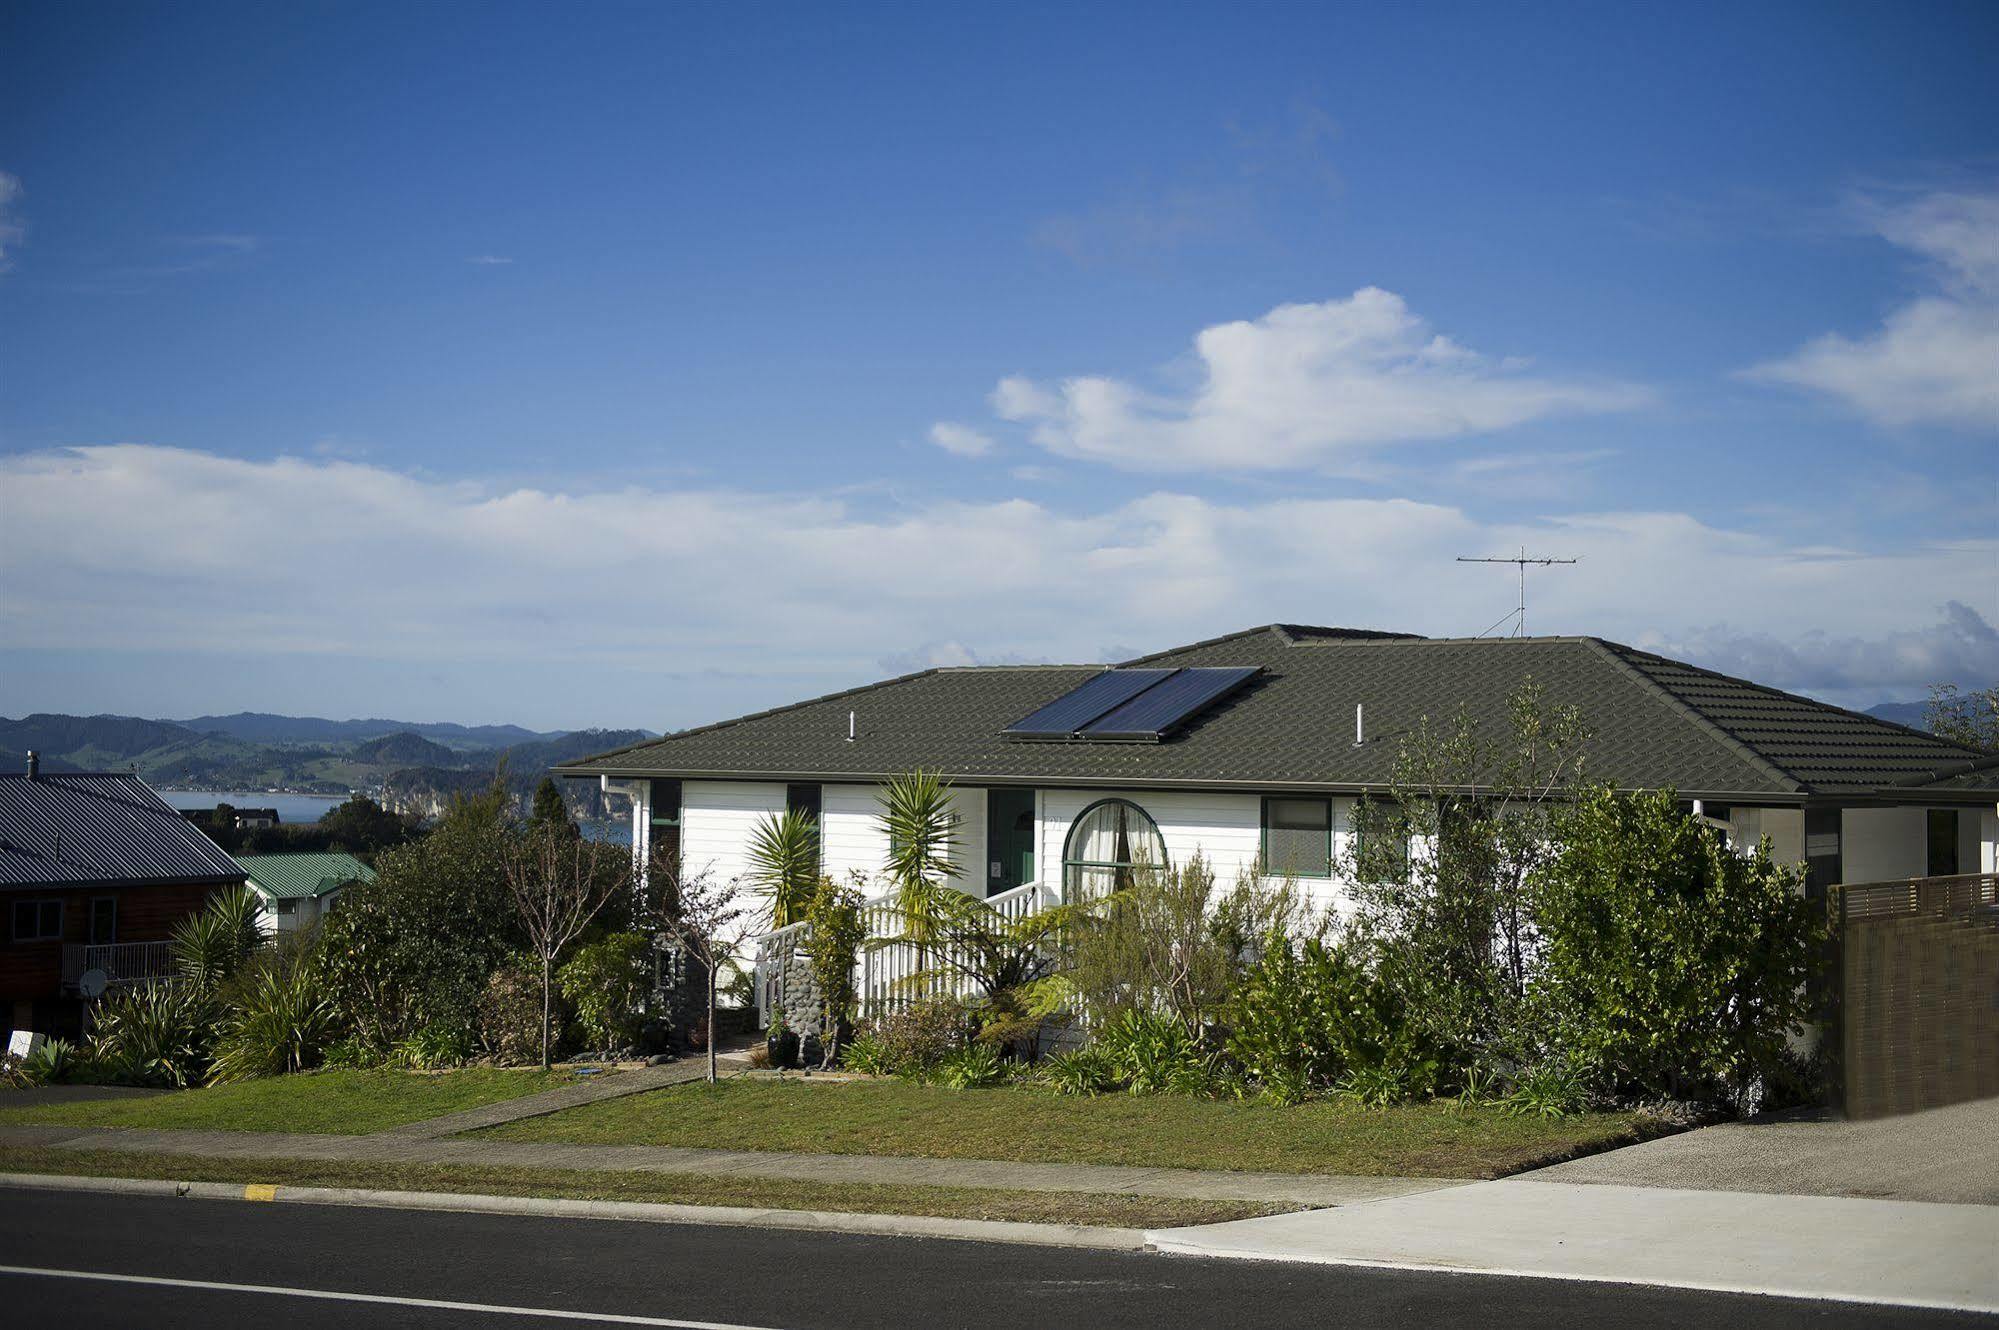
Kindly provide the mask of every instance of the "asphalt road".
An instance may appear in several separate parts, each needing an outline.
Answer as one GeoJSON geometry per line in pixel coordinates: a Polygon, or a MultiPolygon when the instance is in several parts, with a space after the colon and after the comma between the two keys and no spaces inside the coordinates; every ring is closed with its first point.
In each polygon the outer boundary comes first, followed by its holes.
{"type": "Polygon", "coordinates": [[[1141,1254],[746,1229],[8,1190],[0,1199],[0,1322],[19,1327],[386,1327],[534,1326],[628,1318],[625,1323],[815,1330],[822,1327],[1083,1325],[1093,1330],[1184,1326],[1530,1326],[1537,1330],[1585,1326],[1869,1327],[1974,1324],[1969,1316],[1595,1284],[1200,1260],[1141,1254]],[[240,1286],[223,1288],[106,1280],[105,1275],[240,1286]],[[87,1272],[94,1277],[16,1273],[17,1269],[87,1272]]]}

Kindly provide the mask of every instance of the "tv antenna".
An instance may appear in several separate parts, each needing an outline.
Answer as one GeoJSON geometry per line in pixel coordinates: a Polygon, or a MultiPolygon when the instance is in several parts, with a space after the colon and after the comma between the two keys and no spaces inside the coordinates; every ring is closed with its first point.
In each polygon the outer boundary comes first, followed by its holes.
{"type": "Polygon", "coordinates": [[[1578,558],[1528,557],[1523,545],[1516,556],[1500,557],[1476,557],[1458,556],[1456,561],[1462,563],[1510,564],[1517,566],[1519,595],[1517,607],[1492,626],[1476,636],[1483,638],[1512,620],[1513,626],[1512,636],[1525,636],[1526,614],[1525,587],[1525,574],[1528,566],[1548,567],[1558,565],[1572,565],[1579,562],[1578,558]]]}

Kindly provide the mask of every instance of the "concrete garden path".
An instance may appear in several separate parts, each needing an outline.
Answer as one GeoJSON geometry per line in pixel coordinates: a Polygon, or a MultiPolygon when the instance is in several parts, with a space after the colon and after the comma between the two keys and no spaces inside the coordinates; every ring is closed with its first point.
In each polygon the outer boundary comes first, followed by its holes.
{"type": "MultiPolygon", "coordinates": [[[[669,1086],[704,1079],[707,1072],[706,1057],[685,1057],[661,1066],[602,1072],[547,1091],[496,1102],[388,1129],[378,1135],[416,1140],[435,1139],[553,1113],[575,1107],[625,1097],[669,1086]]],[[[746,1058],[738,1052],[718,1053],[718,1067],[722,1073],[734,1073],[748,1066],[746,1058]]]]}

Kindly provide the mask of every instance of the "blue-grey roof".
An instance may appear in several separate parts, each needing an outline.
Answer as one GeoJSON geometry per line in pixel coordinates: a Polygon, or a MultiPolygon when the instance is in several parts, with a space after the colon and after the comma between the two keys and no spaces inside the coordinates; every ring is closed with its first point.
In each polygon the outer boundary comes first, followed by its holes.
{"type": "Polygon", "coordinates": [[[154,882],[217,883],[241,882],[246,874],[226,853],[134,775],[119,773],[52,773],[30,778],[23,774],[0,774],[0,890],[154,882]]]}

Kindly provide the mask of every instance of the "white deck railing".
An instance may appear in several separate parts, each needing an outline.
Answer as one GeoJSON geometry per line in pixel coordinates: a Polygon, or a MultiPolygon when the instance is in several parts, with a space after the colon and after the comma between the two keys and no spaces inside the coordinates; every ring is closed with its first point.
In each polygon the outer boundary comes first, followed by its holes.
{"type": "Polygon", "coordinates": [[[65,944],[61,954],[61,982],[66,989],[76,989],[82,976],[93,970],[101,971],[111,987],[173,977],[174,971],[171,942],[165,941],[104,944],[65,944]]]}
{"type": "MultiPolygon", "coordinates": [[[[893,893],[865,900],[862,909],[868,943],[863,946],[856,960],[856,991],[858,1014],[867,1016],[908,1002],[919,996],[915,977],[925,969],[923,949],[909,942],[881,942],[905,931],[893,893]]],[[[766,1026],[782,1001],[783,961],[803,946],[809,925],[797,923],[761,936],[756,942],[755,977],[760,1019],[766,1026]]],[[[1030,883],[987,898],[984,903],[1010,920],[1019,920],[1057,901],[1055,889],[1043,883],[1030,883]]],[[[940,994],[967,995],[969,985],[944,974],[950,968],[933,957],[930,965],[940,994]]]]}

